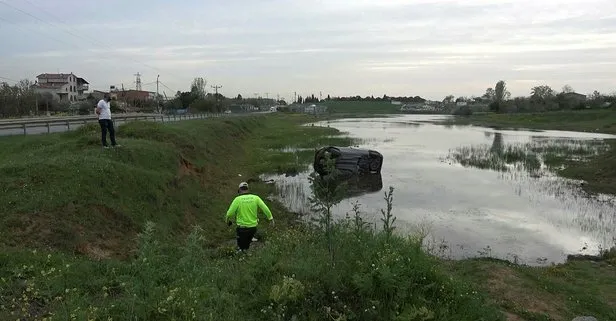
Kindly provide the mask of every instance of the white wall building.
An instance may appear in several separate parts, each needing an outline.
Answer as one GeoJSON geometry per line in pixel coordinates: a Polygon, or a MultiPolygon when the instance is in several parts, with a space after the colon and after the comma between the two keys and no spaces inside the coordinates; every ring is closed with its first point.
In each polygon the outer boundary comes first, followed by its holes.
{"type": "Polygon", "coordinates": [[[89,84],[85,79],[76,76],[72,73],[68,74],[53,74],[45,73],[37,76],[37,82],[33,87],[36,92],[43,94],[48,93],[52,95],[53,99],[63,102],[75,102],[79,100],[89,88],[89,84]]]}

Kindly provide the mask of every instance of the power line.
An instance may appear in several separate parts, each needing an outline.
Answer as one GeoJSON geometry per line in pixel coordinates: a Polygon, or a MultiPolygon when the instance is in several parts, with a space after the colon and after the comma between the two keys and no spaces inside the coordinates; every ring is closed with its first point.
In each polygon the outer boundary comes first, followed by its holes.
{"type": "Polygon", "coordinates": [[[174,90],[169,87],[161,81],[158,82],[165,87],[173,92],[176,92],[174,90]]]}
{"type": "Polygon", "coordinates": [[[17,83],[18,81],[13,79],[0,76],[0,79],[2,79],[15,82],[17,83]]]}
{"type": "Polygon", "coordinates": [[[216,104],[216,108],[218,108],[218,89],[223,87],[219,85],[213,85],[215,86],[210,86],[215,89],[215,96],[216,104]]]}
{"type": "MultiPolygon", "coordinates": [[[[31,17],[37,20],[52,26],[57,26],[36,16],[26,11],[16,7],[7,3],[4,0],[0,0],[0,4],[2,4],[31,17]]],[[[60,28],[62,31],[79,38],[90,42],[98,46],[105,47],[110,47],[112,46],[95,41],[90,38],[81,36],[64,29],[60,28]]],[[[70,28],[67,24],[63,22],[58,18],[47,11],[35,5],[31,2],[27,0],[23,0],[33,6],[53,17],[61,23],[70,28]]],[[[162,71],[158,68],[128,57],[123,57],[134,62],[155,70],[160,72],[162,71]]],[[[170,72],[165,72],[177,78],[180,78],[170,72]]]]}
{"type": "MultiPolygon", "coordinates": [[[[44,35],[49,38],[67,45],[76,47],[80,49],[85,49],[80,47],[73,44],[69,43],[57,38],[47,35],[44,35]]],[[[20,30],[24,31],[24,29],[16,23],[1,17],[0,16],[0,20],[7,22],[14,25],[20,29],[20,30]]],[[[29,31],[35,32],[37,32],[33,30],[31,30],[29,31]]],[[[0,1],[0,3],[5,3],[0,1]]]]}

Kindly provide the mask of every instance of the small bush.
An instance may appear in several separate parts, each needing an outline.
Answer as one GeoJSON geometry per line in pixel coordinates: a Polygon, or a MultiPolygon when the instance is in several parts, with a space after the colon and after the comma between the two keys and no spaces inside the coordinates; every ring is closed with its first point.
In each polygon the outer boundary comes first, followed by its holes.
{"type": "Polygon", "coordinates": [[[460,106],[455,108],[452,113],[455,115],[460,116],[468,116],[472,115],[472,111],[471,107],[467,105],[468,106],[460,106]]]}

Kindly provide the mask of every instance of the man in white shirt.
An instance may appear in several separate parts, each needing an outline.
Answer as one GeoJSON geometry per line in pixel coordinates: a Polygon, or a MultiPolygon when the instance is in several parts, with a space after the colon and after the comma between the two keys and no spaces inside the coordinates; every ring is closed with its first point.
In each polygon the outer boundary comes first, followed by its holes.
{"type": "Polygon", "coordinates": [[[107,144],[106,135],[108,130],[110,138],[112,147],[120,146],[116,144],[114,126],[111,117],[110,103],[111,99],[107,93],[98,103],[96,109],[96,113],[98,116],[99,123],[101,127],[101,132],[102,136],[101,141],[103,148],[110,148],[107,144]]]}

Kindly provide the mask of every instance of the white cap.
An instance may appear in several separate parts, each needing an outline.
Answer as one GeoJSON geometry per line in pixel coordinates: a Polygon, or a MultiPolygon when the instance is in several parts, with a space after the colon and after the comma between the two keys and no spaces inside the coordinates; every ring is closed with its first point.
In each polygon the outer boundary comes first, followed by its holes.
{"type": "Polygon", "coordinates": [[[242,182],[239,184],[239,188],[248,188],[248,183],[246,182],[242,182]]]}

